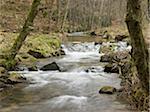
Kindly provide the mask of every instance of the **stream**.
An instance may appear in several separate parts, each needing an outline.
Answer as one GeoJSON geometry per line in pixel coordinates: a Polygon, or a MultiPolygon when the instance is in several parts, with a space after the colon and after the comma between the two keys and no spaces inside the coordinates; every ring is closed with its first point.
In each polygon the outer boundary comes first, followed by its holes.
{"type": "Polygon", "coordinates": [[[42,62],[39,62],[38,65],[41,66],[49,63],[52,61],[56,61],[60,67],[65,70],[63,72],[55,71],[40,71],[36,72],[22,71],[18,72],[21,73],[26,77],[31,80],[32,83],[24,87],[19,87],[12,90],[8,90],[3,93],[4,98],[0,100],[0,112],[131,112],[128,109],[126,104],[120,102],[117,98],[117,94],[111,95],[99,94],[99,89],[103,86],[113,86],[119,89],[121,80],[118,75],[119,74],[104,73],[103,69],[104,64],[99,62],[100,54],[98,53],[100,45],[95,45],[91,42],[86,42],[84,43],[69,43],[63,46],[66,53],[66,55],[62,57],[57,58],[53,60],[52,59],[48,59],[42,62]]]}

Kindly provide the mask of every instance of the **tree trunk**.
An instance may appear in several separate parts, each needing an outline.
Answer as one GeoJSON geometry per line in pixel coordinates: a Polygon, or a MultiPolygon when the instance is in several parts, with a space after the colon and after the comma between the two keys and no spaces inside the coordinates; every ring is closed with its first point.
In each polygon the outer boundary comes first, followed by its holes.
{"type": "Polygon", "coordinates": [[[65,12],[62,24],[61,28],[61,32],[64,32],[64,26],[67,18],[68,12],[70,1],[71,0],[67,0],[67,2],[65,12]]]}
{"type": "Polygon", "coordinates": [[[127,9],[126,22],[131,39],[132,49],[132,57],[137,68],[138,74],[138,76],[141,82],[141,84],[144,90],[148,93],[149,91],[149,75],[148,58],[149,58],[148,54],[148,50],[144,40],[141,24],[142,20],[142,16],[141,3],[140,5],[141,0],[128,0],[127,3],[127,9]]]}
{"type": "Polygon", "coordinates": [[[26,20],[21,32],[20,33],[15,42],[13,45],[13,46],[10,51],[10,56],[9,54],[8,60],[14,60],[15,57],[19,51],[21,47],[27,36],[30,32],[32,29],[33,24],[33,20],[34,20],[38,12],[38,7],[40,3],[41,0],[34,0],[32,4],[30,12],[26,20]]]}
{"type": "Polygon", "coordinates": [[[148,0],[148,15],[150,19],[150,0],[148,0]]]}

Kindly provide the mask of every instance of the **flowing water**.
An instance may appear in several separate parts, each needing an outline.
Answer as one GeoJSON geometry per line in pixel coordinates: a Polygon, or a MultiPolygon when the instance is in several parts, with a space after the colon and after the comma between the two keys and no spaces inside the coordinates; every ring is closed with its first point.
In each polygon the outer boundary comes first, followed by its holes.
{"type": "MultiPolygon", "coordinates": [[[[103,68],[104,64],[99,63],[100,54],[98,53],[99,45],[95,46],[94,43],[80,43],[76,44],[70,43],[64,46],[65,52],[66,52],[66,56],[60,58],[54,59],[58,64],[64,71],[63,72],[55,71],[46,71],[30,72],[26,71],[20,72],[29,79],[30,79],[32,83],[25,87],[19,87],[12,90],[9,90],[3,93],[3,97],[0,101],[0,112],[131,112],[127,109],[127,105],[122,103],[117,100],[116,95],[107,95],[98,93],[99,89],[103,86],[110,85],[120,89],[120,80],[117,74],[109,74],[103,72],[103,68]]],[[[41,66],[52,61],[52,59],[48,59],[48,60],[38,63],[39,66],[41,66]]]]}

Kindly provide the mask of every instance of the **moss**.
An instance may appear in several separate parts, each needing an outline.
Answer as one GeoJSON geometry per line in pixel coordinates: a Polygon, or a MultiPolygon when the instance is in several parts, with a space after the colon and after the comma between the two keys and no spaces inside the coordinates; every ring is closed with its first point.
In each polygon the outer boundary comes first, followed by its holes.
{"type": "Polygon", "coordinates": [[[3,65],[7,70],[11,70],[16,66],[17,62],[16,60],[7,60],[3,62],[3,65]]]}
{"type": "Polygon", "coordinates": [[[36,62],[37,62],[37,59],[30,55],[26,53],[22,53],[24,54],[18,54],[15,59],[18,61],[16,62],[18,62],[25,65],[31,65],[36,62]]]}
{"type": "Polygon", "coordinates": [[[44,55],[46,57],[50,55],[50,53],[51,53],[60,48],[61,44],[60,40],[56,37],[54,36],[50,37],[52,36],[42,34],[40,35],[35,35],[27,39],[26,43],[25,44],[27,45],[23,46],[24,47],[20,50],[22,51],[23,50],[28,50],[30,47],[33,51],[37,51],[44,55]]]}
{"type": "Polygon", "coordinates": [[[103,93],[108,94],[114,94],[112,93],[116,92],[116,88],[109,86],[105,86],[101,88],[99,92],[101,94],[105,94],[103,93]]]}
{"type": "MultiPolygon", "coordinates": [[[[48,55],[56,50],[60,48],[61,44],[61,42],[59,38],[58,37],[59,35],[54,33],[52,34],[35,34],[29,35],[21,48],[22,49],[18,52],[25,53],[27,53],[29,49],[32,49],[36,51],[40,52],[45,55],[48,55]]],[[[1,33],[4,35],[0,35],[0,39],[4,41],[0,44],[0,48],[2,48],[0,52],[0,54],[7,55],[9,55],[9,52],[18,35],[18,33],[3,33],[5,32],[1,33]]]]}

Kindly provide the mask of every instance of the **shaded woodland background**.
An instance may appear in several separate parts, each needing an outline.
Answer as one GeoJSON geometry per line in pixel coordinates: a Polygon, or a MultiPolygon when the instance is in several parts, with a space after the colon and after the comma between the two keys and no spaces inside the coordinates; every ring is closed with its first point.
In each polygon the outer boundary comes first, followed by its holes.
{"type": "MultiPolygon", "coordinates": [[[[126,13],[126,0],[42,0],[42,2],[40,6],[40,11],[38,14],[34,23],[35,24],[34,31],[37,32],[48,33],[52,31],[57,32],[65,31],[66,32],[73,32],[80,31],[95,30],[103,27],[114,26],[121,26],[119,25],[125,26],[124,20],[126,13]]],[[[24,21],[30,8],[32,1],[33,0],[1,0],[0,7],[1,7],[0,14],[0,29],[2,29],[5,31],[18,32],[22,27],[24,21]]],[[[146,24],[148,19],[147,6],[148,8],[147,0],[143,0],[142,6],[143,12],[143,18],[142,18],[145,24],[146,24]]]]}

